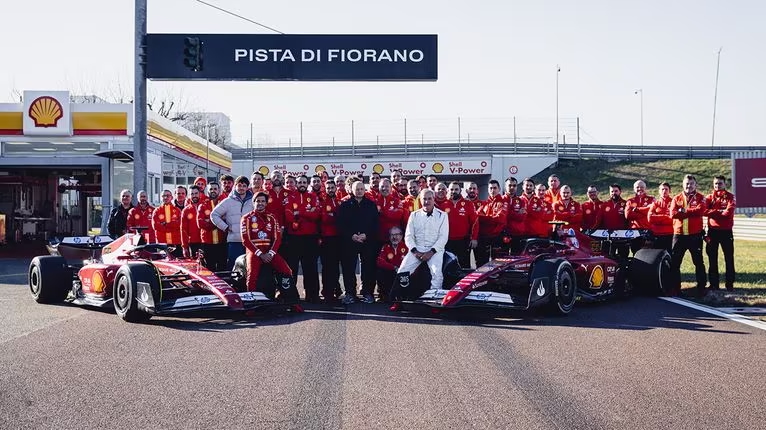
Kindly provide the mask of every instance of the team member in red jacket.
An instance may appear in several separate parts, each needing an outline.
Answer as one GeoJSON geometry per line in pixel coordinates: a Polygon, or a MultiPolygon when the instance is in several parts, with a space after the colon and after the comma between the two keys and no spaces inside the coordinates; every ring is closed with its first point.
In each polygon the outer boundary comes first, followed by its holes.
{"type": "Polygon", "coordinates": [[[442,182],[438,182],[434,187],[435,195],[435,207],[442,210],[447,207],[449,190],[446,184],[442,182]]]}
{"type": "Polygon", "coordinates": [[[479,224],[479,234],[478,243],[475,253],[477,267],[480,267],[489,261],[493,248],[498,248],[503,246],[502,233],[506,226],[508,214],[508,204],[501,193],[499,181],[492,179],[488,185],[488,199],[483,203],[478,212],[479,224]]]}
{"type": "Polygon", "coordinates": [[[200,236],[205,257],[205,261],[207,268],[215,272],[226,270],[227,256],[228,252],[227,247],[227,233],[217,228],[211,221],[211,213],[221,200],[219,195],[220,189],[220,185],[216,182],[210,182],[207,187],[208,191],[207,198],[198,205],[197,210],[197,224],[200,230],[200,236]]]}
{"type": "Polygon", "coordinates": [[[732,291],[735,279],[733,225],[736,203],[735,196],[726,190],[726,181],[724,176],[715,176],[713,183],[714,191],[706,197],[707,209],[705,214],[708,218],[708,226],[706,252],[709,258],[709,267],[708,276],[711,289],[715,290],[719,289],[720,278],[718,268],[718,250],[719,244],[723,252],[726,270],[725,283],[727,291],[732,291]]]}
{"type": "Polygon", "coordinates": [[[462,197],[462,190],[459,182],[450,182],[450,198],[446,203],[442,209],[448,215],[449,227],[449,238],[445,246],[445,250],[451,252],[457,256],[460,266],[464,268],[470,268],[470,250],[475,249],[478,245],[478,239],[479,229],[478,218],[473,204],[462,197]]]}
{"type": "MultiPolygon", "coordinates": [[[[288,197],[294,193],[284,188],[284,178],[281,172],[275,171],[271,173],[272,189],[267,193],[269,198],[266,210],[276,217],[281,226],[285,227],[285,206],[287,205],[288,197]]],[[[285,256],[286,242],[287,242],[283,236],[280,254],[285,256]]]]}
{"type": "Polygon", "coordinates": [[[376,202],[380,194],[379,187],[380,182],[381,178],[380,174],[376,172],[371,172],[369,179],[369,187],[365,195],[369,199],[374,202],[376,202]]]}
{"type": "Polygon", "coordinates": [[[409,218],[409,214],[420,209],[421,207],[421,203],[418,197],[420,190],[421,190],[420,185],[417,180],[410,180],[408,183],[408,191],[409,195],[406,196],[403,203],[403,207],[405,210],[405,215],[404,224],[406,224],[409,218]]]}
{"type": "Polygon", "coordinates": [[[479,197],[479,191],[477,183],[473,182],[469,182],[466,191],[466,200],[472,203],[477,213],[483,202],[479,197]]]}
{"type": "MultiPolygon", "coordinates": [[[[281,229],[273,214],[266,211],[268,196],[265,192],[259,192],[254,198],[254,209],[242,217],[240,228],[241,235],[246,257],[247,273],[246,280],[247,290],[253,292],[257,290],[258,279],[262,265],[266,264],[271,266],[280,279],[280,298],[287,303],[292,304],[295,311],[302,312],[302,308],[297,304],[298,294],[292,271],[286,262],[277,252],[281,243],[281,229]]],[[[266,282],[269,286],[267,290],[261,292],[273,299],[275,295],[272,289],[272,283],[266,282]]]]}
{"type": "Polygon", "coordinates": [[[196,257],[198,251],[202,249],[201,232],[197,220],[197,212],[200,202],[200,188],[195,185],[190,187],[189,192],[189,199],[187,199],[187,204],[181,212],[181,243],[183,250],[183,256],[187,258],[192,258],[196,257]]]}
{"type": "MultiPolygon", "coordinates": [[[[649,205],[654,201],[654,198],[646,193],[646,185],[644,181],[638,179],[633,186],[635,195],[626,201],[626,218],[631,229],[649,229],[650,227],[648,220],[649,205]]],[[[642,237],[631,241],[631,251],[634,253],[643,246],[645,241],[642,237]]]]}
{"type": "Polygon", "coordinates": [[[681,291],[680,268],[685,252],[689,250],[695,267],[695,273],[697,285],[697,294],[700,296],[704,295],[706,282],[706,274],[702,252],[703,230],[703,222],[702,218],[707,208],[705,197],[697,191],[697,185],[696,178],[692,175],[686,175],[683,181],[683,187],[684,191],[673,198],[670,208],[671,217],[673,221],[674,234],[672,248],[673,271],[675,276],[674,285],[676,294],[681,291]]]}
{"type": "Polygon", "coordinates": [[[548,181],[548,188],[545,195],[545,200],[552,205],[557,202],[560,198],[560,187],[561,183],[559,177],[554,174],[549,176],[548,181]]]}
{"type": "Polygon", "coordinates": [[[321,211],[320,228],[321,242],[319,251],[322,267],[322,288],[321,293],[326,303],[334,303],[342,293],[339,280],[340,276],[339,266],[341,257],[340,238],[336,221],[338,207],[340,203],[337,197],[335,182],[329,180],[324,183],[325,190],[324,197],[320,204],[321,211]]]}
{"type": "Polygon", "coordinates": [[[627,228],[627,220],[625,214],[627,202],[621,197],[621,186],[618,184],[612,184],[610,187],[610,199],[606,201],[602,202],[601,209],[602,209],[601,218],[601,227],[605,229],[614,230],[621,230],[627,228]]]}
{"type": "Polygon", "coordinates": [[[148,197],[146,191],[141,190],[137,194],[138,205],[129,210],[126,225],[127,231],[131,231],[131,228],[138,227],[147,228],[143,233],[144,238],[147,243],[155,243],[155,236],[151,221],[151,216],[155,208],[148,203],[148,197]]]}
{"type": "Polygon", "coordinates": [[[234,186],[234,177],[228,174],[220,176],[220,183],[221,191],[219,196],[219,200],[222,201],[227,198],[232,191],[234,186]]]}
{"type": "Polygon", "coordinates": [[[585,230],[590,230],[598,228],[601,223],[601,207],[602,203],[598,197],[598,190],[594,185],[590,185],[587,190],[588,200],[580,205],[583,214],[582,229],[585,230]]]}
{"type": "Polygon", "coordinates": [[[515,251],[520,250],[523,242],[526,238],[526,219],[527,213],[526,208],[527,204],[521,197],[517,196],[517,187],[518,183],[517,179],[513,177],[508,177],[505,182],[505,192],[504,197],[508,204],[508,215],[506,229],[511,236],[511,249],[515,251]]]}
{"type": "Polygon", "coordinates": [[[393,285],[395,275],[404,257],[408,253],[408,249],[403,240],[403,230],[399,227],[391,227],[389,234],[389,241],[384,244],[381,249],[376,260],[377,264],[378,301],[385,302],[389,301],[391,289],[393,285]]]}
{"type": "Polygon", "coordinates": [[[203,177],[197,177],[194,181],[194,186],[197,186],[199,191],[199,203],[201,203],[208,198],[206,197],[205,192],[207,185],[207,180],[203,177]]]}
{"type": "Polygon", "coordinates": [[[376,202],[375,201],[379,214],[379,235],[378,239],[380,246],[389,239],[389,232],[392,227],[404,228],[406,216],[404,207],[397,193],[393,191],[391,182],[387,177],[380,181],[379,188],[380,193],[376,202]]]}
{"type": "Polygon", "coordinates": [[[568,223],[567,228],[573,228],[576,232],[580,230],[582,225],[582,216],[581,205],[572,198],[571,186],[565,185],[560,188],[560,197],[559,201],[553,204],[553,210],[554,220],[566,221],[568,223]]]}
{"type": "Polygon", "coordinates": [[[337,201],[341,201],[344,197],[348,196],[348,192],[346,189],[346,177],[343,175],[336,175],[334,180],[336,187],[336,197],[337,201]]]}
{"type": "Polygon", "coordinates": [[[670,214],[670,205],[673,198],[670,196],[671,188],[669,183],[663,182],[659,187],[659,196],[650,204],[647,219],[652,233],[654,237],[653,248],[660,249],[664,249],[670,253],[672,252],[673,224],[670,214]]]}
{"type": "Polygon", "coordinates": [[[553,218],[553,210],[551,204],[545,200],[546,188],[545,184],[539,184],[535,186],[536,195],[529,199],[527,207],[527,214],[526,227],[525,231],[527,231],[529,236],[543,238],[547,238],[551,236],[552,228],[549,223],[553,218]]]}
{"type": "Polygon", "coordinates": [[[536,196],[535,191],[535,183],[533,179],[526,177],[522,182],[522,194],[519,196],[524,200],[525,204],[528,204],[529,200],[536,196]]]}
{"type": "Polygon", "coordinates": [[[286,229],[290,238],[290,244],[287,260],[292,270],[294,281],[296,281],[299,265],[302,269],[306,303],[319,303],[320,289],[317,262],[319,255],[319,234],[318,227],[321,216],[318,198],[312,193],[308,192],[308,184],[309,180],[306,175],[300,175],[296,181],[297,191],[289,196],[285,210],[285,221],[287,225],[286,229]]]}
{"type": "Polygon", "coordinates": [[[176,247],[171,254],[180,259],[183,255],[183,251],[181,245],[181,233],[180,226],[181,212],[174,203],[172,193],[168,190],[162,191],[162,199],[163,203],[154,210],[152,214],[152,227],[155,232],[156,238],[158,243],[165,243],[176,247]]]}

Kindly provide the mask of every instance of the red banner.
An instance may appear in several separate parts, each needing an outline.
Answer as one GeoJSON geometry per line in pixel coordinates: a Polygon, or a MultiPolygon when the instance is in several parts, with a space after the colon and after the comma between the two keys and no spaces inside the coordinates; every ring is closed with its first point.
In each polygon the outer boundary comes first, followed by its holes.
{"type": "Polygon", "coordinates": [[[734,170],[735,186],[734,191],[737,201],[737,208],[766,208],[766,158],[736,158],[734,161],[734,170]]]}

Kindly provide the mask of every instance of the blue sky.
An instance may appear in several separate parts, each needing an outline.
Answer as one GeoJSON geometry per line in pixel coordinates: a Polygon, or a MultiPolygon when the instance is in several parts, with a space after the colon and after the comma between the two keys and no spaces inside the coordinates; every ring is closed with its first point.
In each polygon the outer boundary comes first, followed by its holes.
{"type": "MultiPolygon", "coordinates": [[[[559,106],[561,127],[570,143],[576,134],[573,118],[580,117],[583,142],[640,144],[640,104],[634,89],[644,90],[644,140],[647,145],[710,145],[717,50],[722,47],[715,145],[762,145],[762,124],[766,114],[766,25],[766,1],[672,1],[540,0],[514,1],[394,0],[374,2],[356,0],[282,1],[209,0],[213,3],[288,33],[422,33],[439,35],[439,81],[431,83],[150,82],[150,93],[183,99],[189,108],[225,112],[231,117],[235,138],[249,135],[249,123],[253,122],[260,141],[298,140],[298,123],[303,120],[305,140],[348,140],[351,119],[355,121],[357,140],[399,139],[406,117],[410,139],[457,139],[457,118],[461,117],[461,138],[476,141],[488,136],[512,135],[512,119],[515,115],[520,136],[553,136],[555,132],[556,64],[560,65],[559,106]]],[[[36,0],[4,7],[0,49],[0,101],[11,101],[13,89],[61,89],[107,93],[120,86],[125,94],[132,95],[133,1],[36,0]]],[[[149,0],[149,32],[264,33],[268,31],[190,0],[149,0]]]]}

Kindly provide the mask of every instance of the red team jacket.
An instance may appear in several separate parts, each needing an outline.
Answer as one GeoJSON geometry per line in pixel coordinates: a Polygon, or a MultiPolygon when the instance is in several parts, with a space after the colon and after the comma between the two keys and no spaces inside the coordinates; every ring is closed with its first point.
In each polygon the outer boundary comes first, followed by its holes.
{"type": "Polygon", "coordinates": [[[582,217],[581,204],[570,198],[567,202],[562,199],[552,205],[554,220],[564,221],[568,222],[567,228],[572,228],[576,231],[579,231],[582,225],[582,217]]]}
{"type": "Polygon", "coordinates": [[[400,266],[402,261],[409,250],[402,240],[396,248],[389,242],[385,243],[379,253],[377,259],[377,267],[381,269],[393,271],[400,266]]]}
{"type": "Polygon", "coordinates": [[[670,205],[672,201],[672,197],[669,196],[665,199],[659,198],[654,200],[654,201],[649,207],[647,218],[652,233],[657,236],[664,235],[673,235],[673,221],[670,216],[670,205]]]}
{"type": "Polygon", "coordinates": [[[552,229],[551,225],[547,223],[553,219],[553,210],[551,204],[544,200],[536,196],[529,200],[527,208],[527,230],[526,234],[530,236],[541,237],[546,237],[550,236],[552,229]]]}
{"type": "Polygon", "coordinates": [[[152,214],[152,226],[155,232],[156,239],[158,243],[163,243],[177,245],[181,244],[181,228],[180,224],[181,212],[172,202],[158,206],[152,214]]]}
{"type": "Polygon", "coordinates": [[[336,223],[337,212],[339,204],[339,199],[334,196],[332,198],[326,197],[321,203],[320,233],[322,237],[334,237],[339,235],[336,223]]]}
{"type": "Polygon", "coordinates": [[[649,206],[655,201],[654,197],[644,194],[641,196],[635,196],[627,200],[627,206],[626,219],[630,223],[630,229],[647,229],[652,228],[648,220],[649,206]]]}
{"type": "Polygon", "coordinates": [[[208,198],[203,202],[200,203],[197,208],[197,224],[200,230],[200,236],[202,244],[215,244],[226,243],[227,236],[225,232],[219,229],[211,222],[210,215],[215,206],[223,199],[221,198],[214,200],[208,198]]]}
{"type": "Polygon", "coordinates": [[[627,202],[621,198],[616,202],[611,199],[602,202],[601,209],[602,228],[614,230],[618,230],[627,228],[627,220],[625,216],[627,202]]]}
{"type": "Polygon", "coordinates": [[[601,208],[602,202],[599,200],[591,201],[589,200],[581,204],[581,209],[583,214],[582,227],[584,229],[595,229],[600,227],[601,223],[601,208]]]}
{"type": "Polygon", "coordinates": [[[522,236],[526,234],[526,213],[521,213],[522,207],[526,212],[526,202],[521,197],[517,196],[511,197],[506,194],[504,197],[508,205],[507,228],[511,235],[512,236],[522,236]]]}
{"type": "Polygon", "coordinates": [[[478,212],[479,222],[479,236],[485,238],[490,238],[500,235],[505,228],[507,223],[508,213],[508,204],[501,194],[496,196],[488,198],[480,208],[478,212]]]}
{"type": "Polygon", "coordinates": [[[146,227],[149,229],[144,232],[144,237],[148,243],[155,243],[155,235],[152,228],[151,217],[155,208],[148,204],[145,209],[138,205],[129,210],[127,221],[127,229],[129,232],[131,227],[146,227]]]}
{"type": "Polygon", "coordinates": [[[381,194],[375,202],[379,213],[379,240],[386,242],[389,238],[389,231],[392,227],[396,226],[404,230],[405,222],[407,215],[399,196],[392,192],[387,198],[381,194]]]}
{"type": "Polygon", "coordinates": [[[292,235],[315,235],[319,233],[318,228],[318,223],[321,216],[318,197],[314,194],[307,191],[303,193],[297,192],[289,196],[284,211],[287,231],[292,235]],[[294,214],[297,210],[298,214],[294,214]]]}
{"type": "Polygon", "coordinates": [[[187,205],[181,212],[181,244],[183,247],[187,247],[191,244],[198,244],[202,243],[201,238],[201,231],[197,222],[197,209],[201,203],[196,204],[198,205],[191,204],[187,205]]]}
{"type": "Polygon", "coordinates": [[[706,197],[707,209],[705,215],[708,216],[708,228],[716,230],[730,230],[733,228],[734,216],[734,212],[736,208],[736,200],[733,194],[725,190],[715,191],[706,197]]]}
{"type": "Polygon", "coordinates": [[[449,225],[449,240],[459,240],[464,239],[477,240],[479,233],[479,226],[478,217],[474,205],[469,201],[461,197],[456,201],[448,199],[442,210],[447,213],[449,225]]]}
{"type": "Polygon", "coordinates": [[[670,206],[670,213],[673,220],[673,226],[674,234],[683,235],[692,235],[701,233],[703,229],[703,222],[702,217],[706,210],[706,202],[705,198],[701,193],[697,192],[689,196],[684,191],[674,197],[670,206]],[[679,208],[684,208],[686,212],[680,212],[679,208]]]}

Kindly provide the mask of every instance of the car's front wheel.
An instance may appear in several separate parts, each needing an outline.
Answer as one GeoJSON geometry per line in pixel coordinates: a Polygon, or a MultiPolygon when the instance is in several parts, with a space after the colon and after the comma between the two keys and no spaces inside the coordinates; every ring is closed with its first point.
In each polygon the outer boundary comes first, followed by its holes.
{"type": "Polygon", "coordinates": [[[121,267],[116,274],[113,289],[113,302],[115,311],[119,317],[125,321],[135,323],[146,322],[151,318],[151,314],[147,313],[139,307],[138,299],[139,289],[138,282],[148,283],[150,292],[159,287],[159,277],[154,267],[147,263],[131,263],[121,267]]]}

